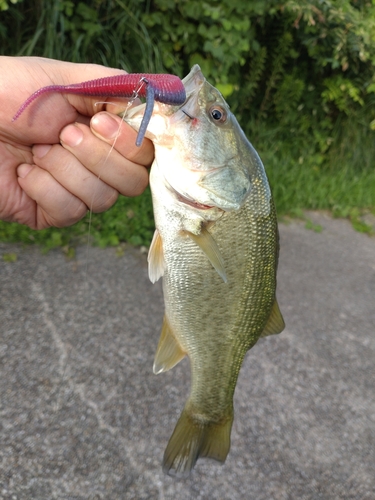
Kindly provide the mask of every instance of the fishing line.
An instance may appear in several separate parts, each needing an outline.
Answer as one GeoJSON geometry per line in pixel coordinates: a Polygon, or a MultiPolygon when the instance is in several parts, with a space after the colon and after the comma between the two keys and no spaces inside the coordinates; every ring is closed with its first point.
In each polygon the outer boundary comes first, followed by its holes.
{"type": "MultiPolygon", "coordinates": [[[[88,294],[88,266],[89,248],[91,235],[92,219],[93,209],[93,205],[98,188],[98,182],[101,178],[102,170],[106,165],[118,139],[120,134],[122,125],[124,122],[129,109],[133,104],[136,99],[139,98],[139,93],[145,84],[145,80],[141,79],[139,80],[138,87],[134,89],[132,97],[128,100],[125,109],[122,113],[122,118],[115,137],[110,149],[106,156],[104,161],[99,170],[97,178],[97,183],[92,196],[89,209],[88,234],[86,248],[86,258],[85,281],[85,285],[86,291],[88,294]]],[[[95,103],[95,107],[99,104],[114,104],[107,101],[101,102],[99,101],[95,103]]]]}
{"type": "MultiPolygon", "coordinates": [[[[87,307],[90,301],[89,292],[89,252],[91,240],[93,208],[94,201],[98,191],[99,183],[103,170],[106,166],[113,150],[120,135],[122,125],[129,110],[133,105],[135,100],[139,98],[139,93],[146,82],[141,78],[137,87],[134,89],[132,97],[127,100],[124,111],[121,112],[122,118],[112,144],[99,170],[88,210],[89,210],[88,219],[88,230],[86,246],[86,260],[84,272],[84,283],[83,287],[84,291],[84,301],[87,307]]],[[[58,396],[54,406],[55,418],[57,417],[57,413],[69,400],[71,395],[75,393],[74,382],[72,382],[67,395],[62,397],[62,401],[58,396]]],[[[66,354],[64,366],[62,368],[62,378],[60,388],[56,390],[59,393],[62,388],[67,376],[69,372],[69,356],[74,346],[70,346],[70,348],[66,354]]],[[[115,105],[116,104],[106,101],[97,101],[94,105],[104,104],[106,105],[111,104],[115,105]]]]}

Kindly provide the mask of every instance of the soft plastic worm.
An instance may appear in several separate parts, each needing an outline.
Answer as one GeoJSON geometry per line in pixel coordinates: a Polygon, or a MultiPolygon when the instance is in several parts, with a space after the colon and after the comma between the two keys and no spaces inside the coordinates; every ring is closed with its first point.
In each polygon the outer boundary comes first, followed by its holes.
{"type": "Polygon", "coordinates": [[[137,146],[141,145],[151,117],[155,100],[170,105],[182,105],[186,99],[186,94],[184,86],[181,80],[177,76],[166,74],[144,74],[133,73],[97,79],[75,84],[65,85],[52,85],[41,88],[32,94],[21,106],[11,121],[16,120],[32,102],[40,96],[48,92],[54,92],[76,94],[81,94],[89,96],[116,97],[132,97],[137,96],[146,98],[146,107],[136,141],[137,146]]]}

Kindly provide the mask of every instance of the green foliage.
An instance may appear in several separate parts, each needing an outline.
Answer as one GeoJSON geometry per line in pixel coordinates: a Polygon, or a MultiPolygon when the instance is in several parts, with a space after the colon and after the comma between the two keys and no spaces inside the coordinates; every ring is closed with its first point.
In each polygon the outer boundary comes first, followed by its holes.
{"type": "Polygon", "coordinates": [[[166,69],[175,73],[182,75],[187,73],[193,64],[198,63],[209,80],[217,86],[231,84],[227,89],[233,90],[239,86],[235,77],[240,71],[253,51],[251,47],[254,33],[251,16],[259,15],[264,12],[264,6],[268,2],[248,2],[225,0],[220,2],[194,0],[186,1],[154,0],[151,4],[150,10],[142,18],[145,24],[149,29],[163,56],[163,63],[166,69]],[[230,74],[234,69],[235,75],[230,74]]]}
{"type": "MultiPolygon", "coordinates": [[[[24,0],[16,5],[0,0],[0,7],[6,4],[9,8],[0,17],[0,50],[7,54],[36,55],[122,67],[130,71],[169,72],[184,76],[194,63],[198,63],[208,80],[221,90],[251,141],[261,154],[271,181],[279,213],[290,212],[299,208],[328,208],[356,220],[353,210],[375,207],[375,4],[369,0],[256,0],[249,2],[237,0],[95,0],[89,4],[78,0],[24,0]]],[[[152,233],[150,199],[147,195],[139,200],[120,201],[110,212],[92,218],[92,235],[99,244],[115,244],[124,240],[146,244],[152,233]]],[[[78,238],[87,233],[87,220],[70,230],[51,230],[45,233],[23,233],[24,229],[17,230],[22,241],[40,238],[50,246],[66,244],[69,238],[78,238]]],[[[11,238],[12,230],[0,225],[0,236],[11,238]]]]}
{"type": "Polygon", "coordinates": [[[15,4],[22,1],[23,0],[12,0],[6,1],[8,0],[0,0],[0,11],[5,11],[9,9],[9,2],[10,1],[11,5],[12,4],[15,4]]]}

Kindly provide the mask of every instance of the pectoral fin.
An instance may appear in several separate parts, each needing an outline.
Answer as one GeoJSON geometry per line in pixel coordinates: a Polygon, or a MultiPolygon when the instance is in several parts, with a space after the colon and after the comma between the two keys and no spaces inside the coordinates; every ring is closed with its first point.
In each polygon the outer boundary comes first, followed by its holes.
{"type": "Polygon", "coordinates": [[[266,336],[280,333],[285,328],[285,324],[276,299],[275,299],[274,303],[272,307],[271,312],[266,325],[260,337],[261,338],[266,336]]]}
{"type": "Polygon", "coordinates": [[[159,278],[163,276],[165,267],[165,263],[164,259],[162,239],[158,230],[156,229],[154,233],[152,241],[149,250],[148,256],[148,260],[149,266],[148,265],[149,274],[149,278],[152,283],[155,283],[159,278]]]}
{"type": "Polygon", "coordinates": [[[214,268],[218,273],[225,283],[227,283],[227,279],[225,271],[224,262],[222,257],[218,246],[214,239],[207,229],[203,228],[199,235],[194,234],[188,231],[186,233],[201,249],[205,254],[214,268]]]}
{"type": "Polygon", "coordinates": [[[182,349],[171,330],[166,315],[164,317],[161,334],[154,360],[153,371],[156,374],[167,371],[172,368],[185,357],[186,353],[182,349]]]}

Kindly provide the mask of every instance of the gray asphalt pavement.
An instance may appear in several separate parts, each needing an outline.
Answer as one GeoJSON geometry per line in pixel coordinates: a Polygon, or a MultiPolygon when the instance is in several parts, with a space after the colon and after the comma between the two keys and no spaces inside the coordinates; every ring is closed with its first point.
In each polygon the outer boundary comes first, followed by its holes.
{"type": "Polygon", "coordinates": [[[300,220],[281,226],[281,253],[279,275],[278,298],[287,326],[282,334],[261,340],[247,355],[237,384],[231,453],[223,467],[211,461],[199,461],[190,479],[178,481],[163,475],[161,468],[162,454],[189,391],[189,367],[187,359],[169,372],[156,376],[152,374],[152,365],[163,313],[161,284],[151,285],[147,276],[146,256],[134,249],[126,248],[123,256],[116,255],[115,249],[79,248],[75,259],[68,261],[59,249],[43,256],[38,249],[0,244],[0,499],[7,500],[118,500],[126,499],[262,500],[375,499],[375,239],[355,232],[346,220],[334,220],[323,214],[309,214],[310,219],[324,228],[322,232],[308,231],[300,220]],[[1,256],[13,252],[17,254],[17,262],[5,262],[1,256]]]}

